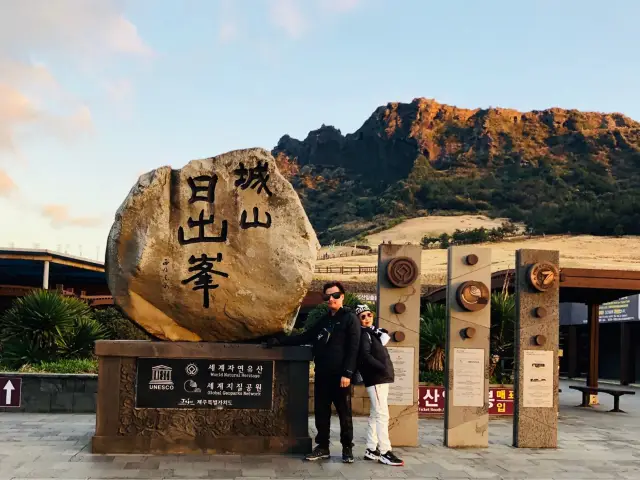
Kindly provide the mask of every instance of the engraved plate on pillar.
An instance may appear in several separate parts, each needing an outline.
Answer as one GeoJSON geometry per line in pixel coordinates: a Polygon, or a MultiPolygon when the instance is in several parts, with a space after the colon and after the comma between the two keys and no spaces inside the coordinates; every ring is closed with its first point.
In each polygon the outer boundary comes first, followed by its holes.
{"type": "Polygon", "coordinates": [[[454,348],[453,367],[453,407],[482,407],[484,403],[485,380],[484,376],[485,360],[485,350],[476,348],[474,349],[454,348]]]}
{"type": "Polygon", "coordinates": [[[394,367],[395,378],[393,383],[390,387],[388,397],[388,406],[397,405],[413,405],[414,389],[414,348],[410,347],[388,347],[388,351],[394,367]]]}

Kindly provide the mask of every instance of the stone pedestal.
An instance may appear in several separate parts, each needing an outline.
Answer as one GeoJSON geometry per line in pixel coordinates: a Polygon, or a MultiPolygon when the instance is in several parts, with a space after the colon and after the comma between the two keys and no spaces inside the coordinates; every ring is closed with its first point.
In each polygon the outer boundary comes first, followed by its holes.
{"type": "Polygon", "coordinates": [[[268,349],[260,345],[246,344],[140,341],[98,341],[95,348],[99,361],[98,397],[95,435],[92,439],[92,452],[106,454],[134,454],[307,453],[312,449],[308,431],[308,398],[310,349],[303,347],[293,347],[268,349]]]}
{"type": "Polygon", "coordinates": [[[420,267],[422,248],[417,245],[404,245],[382,244],[379,247],[377,303],[378,326],[387,329],[392,336],[387,346],[390,356],[394,364],[395,382],[390,388],[388,401],[390,414],[389,429],[390,440],[393,447],[418,446],[418,390],[419,370],[420,282],[420,267]]]}
{"type": "Polygon", "coordinates": [[[516,255],[516,291],[515,380],[515,399],[513,426],[513,446],[523,448],[557,448],[558,389],[559,385],[558,359],[559,330],[559,252],[539,250],[517,250],[516,255]]]}
{"type": "Polygon", "coordinates": [[[489,372],[490,330],[491,250],[472,247],[450,247],[448,253],[447,314],[447,335],[445,369],[445,392],[446,390],[444,444],[448,447],[488,447],[489,372]]]}

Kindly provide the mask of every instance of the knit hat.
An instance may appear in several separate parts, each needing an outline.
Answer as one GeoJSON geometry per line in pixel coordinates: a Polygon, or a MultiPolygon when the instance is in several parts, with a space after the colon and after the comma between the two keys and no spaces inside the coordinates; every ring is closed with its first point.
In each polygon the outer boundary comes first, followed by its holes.
{"type": "Polygon", "coordinates": [[[359,317],[361,313],[366,312],[370,312],[370,310],[368,306],[366,305],[358,305],[355,310],[355,314],[359,317]]]}

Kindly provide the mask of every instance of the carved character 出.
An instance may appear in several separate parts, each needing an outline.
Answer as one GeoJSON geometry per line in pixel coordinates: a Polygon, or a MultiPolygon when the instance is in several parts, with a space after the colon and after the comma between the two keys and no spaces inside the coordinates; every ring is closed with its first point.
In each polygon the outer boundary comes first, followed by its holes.
{"type": "Polygon", "coordinates": [[[199,220],[194,220],[190,217],[187,223],[190,228],[198,227],[198,236],[188,239],[185,238],[184,230],[182,226],[178,228],[178,240],[181,245],[204,242],[212,242],[216,243],[225,242],[227,238],[227,220],[222,220],[221,232],[219,236],[213,236],[209,237],[205,236],[204,226],[209,225],[213,225],[214,221],[214,216],[212,213],[207,220],[204,217],[204,210],[200,211],[199,220]]]}

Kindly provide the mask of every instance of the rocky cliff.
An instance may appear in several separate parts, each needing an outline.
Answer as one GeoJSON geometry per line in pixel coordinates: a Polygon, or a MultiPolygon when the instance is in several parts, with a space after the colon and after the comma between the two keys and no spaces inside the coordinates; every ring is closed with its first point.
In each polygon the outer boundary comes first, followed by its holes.
{"type": "Polygon", "coordinates": [[[618,113],[606,114],[554,108],[523,113],[515,110],[498,108],[468,110],[440,104],[433,100],[418,98],[409,103],[391,103],[377,108],[355,133],[344,135],[336,128],[324,125],[311,133],[302,141],[284,135],[272,152],[293,183],[322,241],[340,240],[359,235],[399,217],[441,213],[475,212],[507,216],[517,221],[524,221],[534,232],[610,234],[640,233],[640,123],[618,113]]]}

